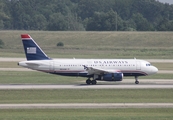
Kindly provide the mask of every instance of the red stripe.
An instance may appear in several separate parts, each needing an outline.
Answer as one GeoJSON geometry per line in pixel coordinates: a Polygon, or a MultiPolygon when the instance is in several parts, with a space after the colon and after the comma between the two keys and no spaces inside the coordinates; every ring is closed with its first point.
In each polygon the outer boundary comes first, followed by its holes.
{"type": "Polygon", "coordinates": [[[30,35],[26,34],[22,34],[21,37],[22,38],[31,38],[30,35]]]}

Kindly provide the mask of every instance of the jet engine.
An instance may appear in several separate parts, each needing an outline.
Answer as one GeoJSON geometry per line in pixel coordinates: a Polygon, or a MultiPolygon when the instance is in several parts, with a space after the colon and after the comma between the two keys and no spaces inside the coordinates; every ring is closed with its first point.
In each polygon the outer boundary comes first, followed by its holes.
{"type": "Polygon", "coordinates": [[[108,74],[104,74],[102,78],[103,80],[108,81],[122,81],[123,77],[123,73],[110,73],[108,74]]]}

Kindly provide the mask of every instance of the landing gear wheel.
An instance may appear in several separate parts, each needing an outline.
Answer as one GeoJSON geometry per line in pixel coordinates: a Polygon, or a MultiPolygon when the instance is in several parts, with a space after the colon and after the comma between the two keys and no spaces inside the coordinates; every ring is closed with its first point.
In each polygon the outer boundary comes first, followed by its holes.
{"type": "Polygon", "coordinates": [[[97,81],[96,80],[92,80],[92,85],[96,85],[97,83],[97,81]]]}
{"type": "Polygon", "coordinates": [[[90,79],[87,79],[86,82],[89,86],[92,82],[90,79]]]}
{"type": "Polygon", "coordinates": [[[139,81],[135,81],[135,84],[139,84],[139,81]]]}
{"type": "Polygon", "coordinates": [[[135,76],[135,84],[139,84],[138,77],[139,76],[135,76]]]}

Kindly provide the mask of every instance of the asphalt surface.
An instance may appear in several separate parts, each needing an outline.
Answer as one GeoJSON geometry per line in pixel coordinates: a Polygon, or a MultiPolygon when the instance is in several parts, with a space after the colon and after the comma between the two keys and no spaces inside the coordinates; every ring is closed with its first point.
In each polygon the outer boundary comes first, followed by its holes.
{"type": "Polygon", "coordinates": [[[53,104],[48,104],[44,103],[46,104],[0,104],[0,109],[60,109],[64,108],[69,109],[76,108],[74,109],[79,108],[173,108],[173,103],[69,103],[53,104]]]}
{"type": "Polygon", "coordinates": [[[0,85],[0,88],[1,90],[4,89],[2,90],[7,89],[9,90],[12,89],[10,90],[15,89],[172,89],[173,87],[173,85],[0,85]]]}

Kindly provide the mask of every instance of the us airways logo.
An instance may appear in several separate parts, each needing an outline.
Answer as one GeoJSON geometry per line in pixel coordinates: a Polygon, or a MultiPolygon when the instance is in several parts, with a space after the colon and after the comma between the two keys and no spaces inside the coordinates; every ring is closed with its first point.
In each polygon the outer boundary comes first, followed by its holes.
{"type": "Polygon", "coordinates": [[[36,54],[36,47],[27,47],[27,54],[36,54]]]}
{"type": "Polygon", "coordinates": [[[128,64],[128,61],[94,61],[94,64],[128,64]]]}

